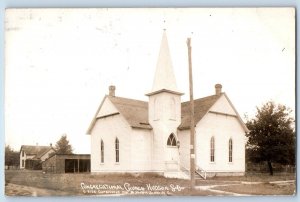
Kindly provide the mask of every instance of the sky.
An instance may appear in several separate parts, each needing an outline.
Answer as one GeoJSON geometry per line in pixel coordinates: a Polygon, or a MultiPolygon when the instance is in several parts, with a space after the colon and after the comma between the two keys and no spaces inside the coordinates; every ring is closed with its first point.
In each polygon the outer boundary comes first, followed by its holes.
{"type": "Polygon", "coordinates": [[[55,144],[63,134],[67,134],[75,153],[90,153],[90,136],[86,134],[89,125],[105,94],[108,94],[108,85],[115,85],[117,96],[147,101],[145,94],[151,92],[163,30],[166,29],[172,62],[178,88],[183,94],[182,101],[189,100],[187,44],[186,39],[191,36],[194,89],[194,99],[214,94],[214,85],[219,82],[243,119],[245,113],[251,118],[255,115],[256,107],[270,100],[286,105],[295,111],[295,11],[290,8],[191,8],[189,9],[7,9],[5,16],[5,143],[18,151],[21,145],[44,145],[55,144]]]}

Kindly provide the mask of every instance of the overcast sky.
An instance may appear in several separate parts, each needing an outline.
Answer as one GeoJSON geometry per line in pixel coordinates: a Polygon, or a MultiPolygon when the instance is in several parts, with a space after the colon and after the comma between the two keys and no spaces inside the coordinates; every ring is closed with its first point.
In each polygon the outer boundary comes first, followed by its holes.
{"type": "Polygon", "coordinates": [[[90,153],[90,136],[86,135],[87,129],[104,95],[108,93],[108,85],[116,85],[116,96],[143,100],[147,101],[145,94],[151,91],[163,29],[166,29],[177,85],[180,91],[185,93],[181,100],[185,101],[189,99],[188,82],[188,65],[186,41],[187,37],[192,37],[192,47],[194,87],[194,99],[214,94],[214,85],[219,82],[242,117],[247,113],[251,118],[254,114],[255,108],[270,100],[286,105],[295,110],[295,31],[294,10],[285,8],[237,9],[215,9],[204,8],[202,9],[33,9],[7,9],[5,23],[5,125],[6,143],[19,151],[21,144],[36,145],[48,145],[57,141],[62,134],[66,133],[76,153],[90,153]]]}

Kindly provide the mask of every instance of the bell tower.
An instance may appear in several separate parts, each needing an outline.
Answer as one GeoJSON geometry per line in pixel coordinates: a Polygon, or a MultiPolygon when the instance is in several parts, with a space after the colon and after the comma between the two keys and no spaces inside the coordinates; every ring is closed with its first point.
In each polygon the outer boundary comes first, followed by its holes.
{"type": "MultiPolygon", "coordinates": [[[[159,170],[166,171],[166,162],[170,160],[174,160],[175,162],[175,157],[169,159],[168,155],[167,146],[168,137],[172,134],[177,138],[177,129],[181,122],[181,95],[184,95],[178,91],[174,74],[172,64],[166,32],[165,30],[163,33],[156,69],[153,85],[152,89],[150,93],[146,94],[149,98],[148,107],[148,116],[149,122],[153,128],[153,159],[152,164],[155,170],[159,170]]],[[[179,155],[178,158],[179,161],[179,155]]]]}

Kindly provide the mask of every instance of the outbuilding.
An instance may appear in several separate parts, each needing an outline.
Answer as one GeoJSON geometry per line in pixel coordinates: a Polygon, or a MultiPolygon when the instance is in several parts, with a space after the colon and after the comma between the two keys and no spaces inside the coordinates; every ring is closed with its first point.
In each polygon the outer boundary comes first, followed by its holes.
{"type": "Polygon", "coordinates": [[[75,173],[90,172],[90,155],[88,154],[56,154],[46,159],[42,164],[42,168],[44,172],[61,173],[75,173]]]}

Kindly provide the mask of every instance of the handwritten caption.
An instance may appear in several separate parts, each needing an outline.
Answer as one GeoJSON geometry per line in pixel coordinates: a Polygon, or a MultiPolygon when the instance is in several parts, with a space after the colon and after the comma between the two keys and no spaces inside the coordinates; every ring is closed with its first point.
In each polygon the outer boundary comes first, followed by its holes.
{"type": "Polygon", "coordinates": [[[104,194],[121,195],[153,195],[170,195],[176,193],[174,192],[179,192],[185,189],[185,188],[179,185],[174,184],[166,185],[154,185],[150,184],[140,185],[133,185],[129,183],[119,184],[114,185],[106,184],[89,184],[82,182],[80,185],[83,193],[86,194],[100,195],[104,194]]]}

